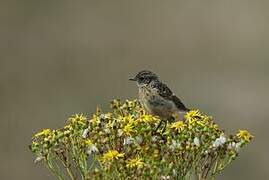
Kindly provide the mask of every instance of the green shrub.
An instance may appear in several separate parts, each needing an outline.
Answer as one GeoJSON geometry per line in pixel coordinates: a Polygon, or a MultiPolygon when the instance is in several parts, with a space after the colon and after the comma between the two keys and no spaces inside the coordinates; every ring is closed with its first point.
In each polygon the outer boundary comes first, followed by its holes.
{"type": "Polygon", "coordinates": [[[72,179],[78,179],[79,174],[82,179],[189,179],[195,175],[199,180],[208,179],[214,179],[228,165],[238,156],[238,152],[242,147],[250,142],[253,136],[247,131],[241,130],[235,135],[225,135],[223,130],[221,130],[211,117],[202,114],[197,110],[192,110],[185,115],[184,121],[177,121],[167,122],[167,126],[155,132],[154,131],[161,120],[159,118],[145,113],[136,100],[121,102],[115,99],[111,104],[111,112],[102,113],[99,107],[94,115],[89,120],[82,114],[76,114],[69,119],[67,125],[62,128],[56,130],[46,129],[34,135],[30,147],[31,151],[36,155],[36,163],[40,161],[60,179],[64,179],[69,176],[72,179]]]}

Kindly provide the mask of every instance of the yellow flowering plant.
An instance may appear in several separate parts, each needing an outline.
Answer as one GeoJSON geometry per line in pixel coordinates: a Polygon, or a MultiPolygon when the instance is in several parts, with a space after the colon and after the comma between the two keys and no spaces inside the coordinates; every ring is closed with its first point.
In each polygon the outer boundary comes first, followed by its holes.
{"type": "Polygon", "coordinates": [[[199,110],[192,110],[185,114],[184,120],[164,120],[167,124],[163,129],[159,128],[157,132],[155,130],[161,120],[159,117],[153,116],[148,114],[142,109],[137,100],[127,100],[123,102],[114,99],[111,103],[111,111],[105,114],[98,108],[91,118],[87,118],[84,114],[76,114],[68,119],[67,123],[63,128],[55,130],[49,129],[45,129],[33,135],[32,142],[30,148],[36,158],[35,162],[42,162],[57,178],[62,180],[68,178],[73,180],[78,179],[151,179],[190,179],[195,176],[198,180],[213,179],[238,156],[239,150],[244,146],[250,143],[253,137],[247,130],[241,130],[235,135],[226,135],[213,120],[213,118],[201,113],[199,110]]]}

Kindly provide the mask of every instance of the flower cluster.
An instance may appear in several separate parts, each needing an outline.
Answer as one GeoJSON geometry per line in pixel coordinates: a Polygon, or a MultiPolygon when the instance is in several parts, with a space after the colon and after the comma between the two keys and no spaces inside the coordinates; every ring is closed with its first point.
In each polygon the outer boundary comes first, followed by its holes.
{"type": "Polygon", "coordinates": [[[179,119],[173,118],[164,120],[146,113],[141,107],[136,99],[132,101],[128,100],[122,102],[114,99],[111,103],[111,111],[107,113],[103,113],[98,107],[92,118],[87,119],[85,115],[81,114],[76,114],[68,119],[68,124],[61,129],[54,130],[46,129],[34,135],[32,141],[30,148],[36,156],[36,162],[41,161],[60,179],[65,179],[66,175],[73,179],[77,179],[78,175],[83,179],[122,179],[126,178],[133,179],[189,179],[195,173],[198,179],[214,178],[228,165],[237,157],[240,149],[251,141],[253,137],[247,130],[241,130],[235,135],[231,135],[227,136],[209,116],[203,114],[198,110],[192,110],[185,114],[185,118],[179,119]],[[160,122],[163,122],[163,128],[156,129],[160,122]]]}

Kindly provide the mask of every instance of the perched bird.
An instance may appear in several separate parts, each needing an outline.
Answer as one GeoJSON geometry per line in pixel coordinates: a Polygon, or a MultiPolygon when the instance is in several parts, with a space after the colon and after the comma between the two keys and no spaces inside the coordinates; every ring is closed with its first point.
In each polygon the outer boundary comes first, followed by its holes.
{"type": "MultiPolygon", "coordinates": [[[[152,72],[147,70],[144,70],[137,73],[135,77],[128,80],[135,81],[136,81],[139,91],[139,101],[144,110],[150,114],[159,116],[162,120],[158,126],[155,131],[159,130],[158,129],[161,125],[163,121],[167,121],[166,122],[176,116],[180,116],[185,113],[189,111],[189,110],[175,94],[169,89],[167,85],[161,82],[156,74],[152,72]]],[[[165,122],[165,127],[163,130],[167,127],[165,122]]]]}

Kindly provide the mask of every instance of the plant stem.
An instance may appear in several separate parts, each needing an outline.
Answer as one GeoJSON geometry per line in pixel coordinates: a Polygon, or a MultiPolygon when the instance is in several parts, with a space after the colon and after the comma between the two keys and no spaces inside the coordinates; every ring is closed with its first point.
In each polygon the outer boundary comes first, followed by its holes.
{"type": "Polygon", "coordinates": [[[70,167],[66,167],[68,174],[72,180],[76,180],[76,179],[70,167]]]}
{"type": "Polygon", "coordinates": [[[46,160],[45,165],[46,163],[47,168],[54,174],[55,174],[56,177],[60,180],[64,180],[64,176],[63,178],[62,174],[59,173],[59,172],[55,170],[53,166],[49,161],[50,160],[46,160]]]}

